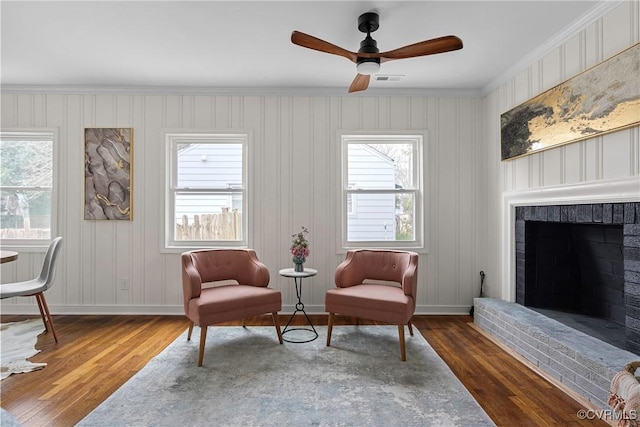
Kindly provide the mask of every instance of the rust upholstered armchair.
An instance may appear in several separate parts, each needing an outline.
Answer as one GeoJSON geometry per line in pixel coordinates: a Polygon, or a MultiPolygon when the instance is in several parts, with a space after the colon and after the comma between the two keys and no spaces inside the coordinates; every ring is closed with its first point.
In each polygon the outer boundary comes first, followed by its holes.
{"type": "Polygon", "coordinates": [[[406,361],[404,325],[408,325],[410,334],[413,335],[411,321],[416,305],[418,255],[414,252],[404,251],[362,249],[348,251],[345,260],[336,268],[335,281],[337,288],[328,290],[325,299],[325,309],[329,314],[327,337],[327,346],[330,346],[331,336],[335,313],[381,322],[398,325],[401,360],[406,361]]]}
{"type": "Polygon", "coordinates": [[[182,254],[182,271],[185,315],[191,321],[187,337],[190,340],[194,324],[201,327],[198,366],[202,366],[207,332],[207,326],[229,321],[242,319],[244,327],[244,319],[271,312],[280,344],[283,343],[278,317],[282,304],[280,291],[268,288],[270,276],[267,267],[259,261],[254,250],[250,249],[205,249],[186,252],[182,254]],[[212,286],[203,286],[204,283],[219,282],[212,286]]]}

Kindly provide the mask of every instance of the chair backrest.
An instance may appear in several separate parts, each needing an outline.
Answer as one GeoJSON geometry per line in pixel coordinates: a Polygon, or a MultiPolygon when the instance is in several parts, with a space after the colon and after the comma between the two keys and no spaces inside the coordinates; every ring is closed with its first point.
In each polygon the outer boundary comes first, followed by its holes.
{"type": "Polygon", "coordinates": [[[249,284],[253,285],[266,286],[269,281],[269,276],[268,269],[262,270],[265,266],[258,259],[254,250],[250,249],[213,249],[211,250],[201,250],[191,251],[190,255],[193,265],[200,275],[203,283],[225,280],[235,280],[240,284],[249,284]],[[260,274],[256,275],[257,270],[260,274]]]}
{"type": "Polygon", "coordinates": [[[408,251],[364,249],[348,250],[345,260],[337,268],[335,274],[335,282],[338,287],[346,287],[362,284],[366,279],[395,282],[402,284],[405,294],[415,297],[417,284],[417,274],[418,254],[408,251]]]}
{"type": "Polygon", "coordinates": [[[268,268],[258,260],[256,253],[253,249],[205,249],[186,252],[182,254],[182,269],[183,287],[185,310],[188,310],[189,301],[200,296],[202,283],[230,280],[234,280],[241,285],[249,285],[266,287],[269,283],[270,277],[268,268]]]}
{"type": "Polygon", "coordinates": [[[63,238],[59,236],[53,239],[49,246],[44,258],[41,272],[38,278],[41,282],[45,284],[44,290],[48,289],[51,285],[55,277],[55,268],[57,256],[61,247],[63,238]]]}

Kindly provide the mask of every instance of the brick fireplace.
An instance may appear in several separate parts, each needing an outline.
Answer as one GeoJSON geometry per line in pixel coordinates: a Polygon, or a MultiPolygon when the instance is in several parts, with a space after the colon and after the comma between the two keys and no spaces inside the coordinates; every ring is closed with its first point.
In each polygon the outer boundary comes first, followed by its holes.
{"type": "Polygon", "coordinates": [[[549,309],[589,316],[618,324],[624,329],[624,348],[640,356],[640,202],[625,203],[604,203],[530,206],[518,206],[515,210],[515,302],[528,307],[549,309]]]}
{"type": "MultiPolygon", "coordinates": [[[[501,345],[525,359],[555,383],[572,390],[589,407],[608,409],[609,386],[614,375],[630,362],[638,360],[640,353],[637,346],[640,326],[640,177],[634,177],[507,191],[502,194],[500,221],[500,264],[494,272],[499,275],[497,283],[489,283],[488,297],[474,299],[474,324],[501,345]],[[560,234],[578,236],[579,242],[563,244],[606,255],[590,265],[597,266],[595,271],[587,271],[586,276],[610,275],[607,286],[597,291],[580,291],[602,296],[606,303],[599,305],[593,303],[594,297],[584,302],[594,310],[608,313],[610,322],[624,322],[630,344],[623,340],[623,347],[629,345],[630,350],[623,349],[546,315],[545,311],[524,306],[523,299],[534,297],[546,302],[545,298],[556,294],[571,302],[577,298],[558,286],[563,283],[562,277],[537,277],[538,281],[555,283],[556,287],[528,290],[522,287],[523,273],[527,261],[522,261],[522,251],[526,253],[527,223],[543,226],[543,230],[553,243],[560,234]],[[554,226],[570,226],[569,231],[559,232],[554,226]],[[621,246],[614,250],[607,245],[621,241],[621,246]],[[584,226],[588,231],[579,230],[584,226]]],[[[542,253],[548,256],[541,263],[568,255],[571,251],[548,254],[549,250],[543,246],[542,253]]],[[[575,275],[575,265],[559,265],[558,269],[575,275]]]]}

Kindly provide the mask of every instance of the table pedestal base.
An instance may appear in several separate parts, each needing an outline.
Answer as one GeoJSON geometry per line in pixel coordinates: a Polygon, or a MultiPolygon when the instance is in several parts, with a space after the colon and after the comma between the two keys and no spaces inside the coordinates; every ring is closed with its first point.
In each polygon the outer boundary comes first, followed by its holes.
{"type": "MultiPolygon", "coordinates": [[[[288,342],[295,343],[304,343],[313,341],[318,338],[318,334],[313,325],[310,319],[304,310],[304,305],[300,302],[296,305],[296,309],[289,319],[282,332],[283,340],[288,342]],[[290,326],[291,323],[295,316],[299,312],[303,313],[307,321],[308,326],[290,326]],[[306,339],[302,338],[298,339],[288,338],[284,335],[293,331],[305,331],[304,335],[311,336],[310,338],[306,339]],[[299,308],[300,305],[303,308],[299,308]]],[[[299,335],[294,333],[289,335],[299,335]]]]}

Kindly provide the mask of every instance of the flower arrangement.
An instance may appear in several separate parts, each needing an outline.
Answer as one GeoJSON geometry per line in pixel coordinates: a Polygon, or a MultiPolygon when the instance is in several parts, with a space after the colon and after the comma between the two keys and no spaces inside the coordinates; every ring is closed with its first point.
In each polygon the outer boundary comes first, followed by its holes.
{"type": "Polygon", "coordinates": [[[309,243],[305,236],[309,233],[307,229],[302,225],[302,231],[292,235],[292,243],[290,249],[290,251],[293,256],[294,262],[300,263],[305,261],[307,256],[310,254],[309,243]]]}

